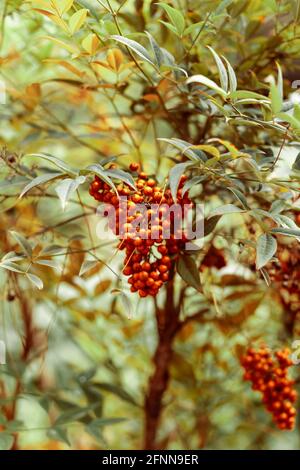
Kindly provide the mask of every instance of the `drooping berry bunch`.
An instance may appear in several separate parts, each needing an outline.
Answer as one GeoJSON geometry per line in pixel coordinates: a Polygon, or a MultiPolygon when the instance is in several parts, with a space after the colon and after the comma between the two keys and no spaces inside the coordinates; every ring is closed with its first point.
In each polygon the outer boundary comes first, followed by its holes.
{"type": "Polygon", "coordinates": [[[293,387],[294,381],[287,377],[288,369],[293,363],[289,358],[291,352],[288,348],[275,352],[275,359],[271,354],[264,346],[257,350],[249,348],[246,353],[241,359],[241,363],[245,370],[244,379],[252,382],[252,389],[259,391],[263,394],[263,402],[268,410],[273,416],[273,420],[279,429],[284,430],[291,430],[295,427],[296,411],[293,405],[297,398],[297,394],[293,387]]]}
{"type": "Polygon", "coordinates": [[[109,226],[120,239],[119,249],[125,250],[125,255],[123,274],[127,276],[132,292],[138,292],[140,297],[155,296],[164,283],[168,281],[173,270],[176,259],[187,240],[181,223],[184,219],[184,207],[193,207],[188,192],[182,191],[187,178],[184,174],[180,180],[177,192],[177,202],[173,200],[171,190],[159,186],[154,178],[150,177],[144,172],[140,170],[140,166],[136,163],[132,163],[129,167],[134,176],[136,191],[123,182],[117,186],[118,195],[111,187],[96,176],[90,188],[90,194],[98,201],[108,203],[114,206],[116,214],[116,220],[109,220],[109,226]],[[175,205],[177,210],[168,210],[175,205]]]}
{"type": "Polygon", "coordinates": [[[278,261],[273,262],[268,269],[269,276],[279,296],[285,311],[284,320],[289,332],[294,334],[297,338],[300,333],[299,326],[300,322],[300,247],[299,243],[295,241],[287,246],[279,243],[278,246],[277,255],[278,261]]]}

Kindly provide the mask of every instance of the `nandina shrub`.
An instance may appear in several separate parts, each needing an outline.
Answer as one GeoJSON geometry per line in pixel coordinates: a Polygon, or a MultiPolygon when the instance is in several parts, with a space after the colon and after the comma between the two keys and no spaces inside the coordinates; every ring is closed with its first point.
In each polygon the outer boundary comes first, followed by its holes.
{"type": "Polygon", "coordinates": [[[297,448],[297,405],[300,302],[299,297],[299,183],[300,177],[298,80],[299,6],[297,1],[154,1],[19,0],[3,2],[0,38],[1,173],[0,192],[1,301],[0,368],[0,449],[213,449],[297,448]]]}

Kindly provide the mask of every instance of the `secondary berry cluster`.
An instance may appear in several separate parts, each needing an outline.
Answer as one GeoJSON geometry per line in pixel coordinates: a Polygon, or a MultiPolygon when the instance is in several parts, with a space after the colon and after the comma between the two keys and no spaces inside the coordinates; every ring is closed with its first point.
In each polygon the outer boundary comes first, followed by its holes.
{"type": "Polygon", "coordinates": [[[173,270],[177,257],[187,241],[187,237],[183,231],[182,222],[184,218],[184,207],[193,207],[188,192],[183,190],[187,178],[184,174],[180,180],[177,192],[177,200],[174,201],[170,189],[159,186],[156,180],[140,170],[140,166],[136,163],[131,163],[130,168],[135,181],[136,192],[125,183],[120,183],[117,187],[117,193],[106,183],[96,176],[90,187],[90,193],[97,201],[112,204],[115,209],[115,220],[109,219],[109,226],[120,239],[119,249],[125,251],[123,274],[127,276],[132,292],[138,292],[139,297],[156,296],[163,284],[168,281],[173,270]],[[172,205],[176,210],[170,210],[172,205]]]}
{"type": "Polygon", "coordinates": [[[253,390],[260,391],[263,395],[263,402],[266,408],[273,416],[273,420],[279,429],[284,430],[291,430],[295,427],[296,411],[293,405],[297,398],[297,394],[293,387],[294,381],[287,377],[289,367],[293,364],[289,358],[291,351],[287,348],[276,352],[273,358],[271,354],[264,346],[257,350],[249,348],[241,359],[241,363],[245,370],[244,380],[251,381],[253,390]]]}
{"type": "Polygon", "coordinates": [[[296,337],[300,334],[300,330],[299,326],[300,322],[300,292],[299,288],[300,278],[300,248],[299,243],[296,241],[287,246],[279,243],[277,253],[277,260],[271,264],[268,270],[269,276],[275,287],[285,311],[284,320],[286,326],[290,333],[296,337]]]}

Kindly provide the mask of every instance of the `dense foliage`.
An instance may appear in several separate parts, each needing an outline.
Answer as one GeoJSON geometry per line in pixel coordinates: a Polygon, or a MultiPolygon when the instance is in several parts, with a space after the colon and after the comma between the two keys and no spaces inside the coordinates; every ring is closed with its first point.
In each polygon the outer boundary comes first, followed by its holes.
{"type": "MultiPolygon", "coordinates": [[[[300,2],[296,0],[172,0],[158,3],[150,0],[2,0],[0,30],[1,127],[0,132],[0,224],[1,344],[6,350],[5,364],[0,366],[0,449],[133,449],[148,448],[171,449],[299,448],[299,426],[295,420],[299,377],[298,358],[300,327],[300,222],[299,184],[300,180],[300,102],[298,93],[300,25],[300,2]],[[129,196],[127,205],[144,204],[193,204],[194,224],[200,207],[203,233],[186,246],[184,237],[176,240],[172,222],[169,226],[163,211],[157,216],[155,242],[145,243],[142,236],[122,240],[107,236],[98,205],[109,201],[120,213],[119,196],[129,196]],[[171,240],[164,239],[161,228],[171,228],[171,240]]],[[[137,215],[124,220],[128,231],[137,215]]]]}

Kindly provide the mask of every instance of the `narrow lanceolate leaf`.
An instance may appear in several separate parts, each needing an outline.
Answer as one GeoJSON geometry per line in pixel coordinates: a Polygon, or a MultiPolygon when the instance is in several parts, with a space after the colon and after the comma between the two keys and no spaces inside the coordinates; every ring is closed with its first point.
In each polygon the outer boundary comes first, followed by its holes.
{"type": "Polygon", "coordinates": [[[229,84],[229,89],[230,93],[232,93],[236,91],[237,87],[237,80],[236,75],[233,68],[230,63],[227,59],[226,57],[222,56],[223,59],[226,63],[228,72],[229,84]]]}
{"type": "Polygon", "coordinates": [[[180,139],[174,138],[170,139],[166,138],[158,138],[157,140],[169,143],[171,145],[177,149],[181,151],[181,153],[187,156],[187,157],[191,159],[189,160],[198,161],[203,159],[199,155],[203,154],[204,159],[205,161],[206,157],[204,153],[200,151],[196,153],[197,152],[192,149],[192,145],[185,141],[180,139]]]}
{"type": "Polygon", "coordinates": [[[65,174],[56,172],[57,173],[49,173],[41,175],[35,178],[29,183],[25,186],[21,193],[19,197],[22,198],[27,192],[36,187],[40,185],[48,182],[55,179],[63,176],[65,174]]]}
{"type": "Polygon", "coordinates": [[[252,91],[246,90],[238,90],[231,93],[230,94],[230,98],[234,99],[233,100],[245,99],[249,99],[268,100],[269,101],[267,97],[258,93],[252,91]]]}
{"type": "Polygon", "coordinates": [[[32,284],[40,290],[43,289],[43,282],[39,277],[35,275],[30,273],[26,273],[26,276],[32,284]]]}
{"type": "Polygon", "coordinates": [[[81,44],[85,51],[92,55],[95,55],[99,46],[100,42],[96,34],[90,33],[89,35],[85,37],[81,43],[81,44]]]}
{"type": "Polygon", "coordinates": [[[271,235],[267,233],[260,235],[257,242],[256,255],[256,265],[257,269],[260,269],[264,267],[272,258],[275,254],[277,249],[277,242],[275,238],[271,235]]]}
{"type": "Polygon", "coordinates": [[[56,186],[55,190],[61,202],[63,210],[64,210],[69,199],[72,194],[77,190],[79,186],[85,182],[86,178],[83,176],[79,176],[74,179],[70,178],[67,178],[63,180],[56,186]]]}
{"type": "Polygon", "coordinates": [[[177,262],[177,272],[186,283],[194,288],[199,291],[201,290],[200,274],[196,264],[194,260],[191,256],[187,255],[180,255],[180,256],[177,262]]]}
{"type": "Polygon", "coordinates": [[[271,84],[270,91],[271,106],[273,114],[276,114],[280,112],[282,108],[282,100],[279,89],[278,88],[275,84],[271,84]]]}
{"type": "Polygon", "coordinates": [[[299,152],[293,164],[292,169],[296,171],[300,171],[300,152],[299,152]]]}
{"type": "Polygon", "coordinates": [[[70,10],[73,5],[74,1],[75,0],[52,0],[54,5],[56,9],[60,14],[61,15],[65,13],[70,10]]]}
{"type": "Polygon", "coordinates": [[[86,19],[88,11],[87,9],[81,9],[72,15],[69,21],[69,27],[72,34],[75,34],[81,27],[84,23],[86,19]]]}
{"type": "Polygon", "coordinates": [[[79,276],[81,276],[85,274],[87,272],[94,268],[98,263],[98,261],[94,260],[85,260],[82,264],[80,269],[79,276]]]}
{"type": "Polygon", "coordinates": [[[166,12],[171,22],[180,36],[183,34],[185,27],[185,20],[183,14],[178,10],[165,3],[159,2],[158,5],[160,5],[166,12]]]}
{"type": "Polygon", "coordinates": [[[41,260],[35,261],[35,265],[36,264],[49,267],[55,269],[60,272],[62,271],[62,268],[59,266],[58,266],[56,262],[52,260],[43,259],[39,259],[41,260]]]}
{"type": "Polygon", "coordinates": [[[25,270],[19,266],[15,263],[10,261],[5,261],[0,263],[0,268],[6,269],[6,270],[23,274],[25,273],[25,270]]]}
{"type": "Polygon", "coordinates": [[[113,182],[109,176],[107,174],[105,169],[99,164],[95,164],[88,167],[87,167],[86,171],[91,172],[97,175],[97,176],[111,187],[117,192],[116,188],[113,182]]]}
{"type": "Polygon", "coordinates": [[[25,259],[25,256],[23,255],[18,255],[13,251],[9,251],[11,252],[6,253],[2,258],[0,262],[2,263],[8,261],[10,262],[21,261],[25,259]]]}
{"type": "Polygon", "coordinates": [[[148,38],[154,55],[157,66],[159,67],[163,64],[164,60],[164,56],[163,52],[151,34],[146,31],[147,32],[145,32],[148,38]]]}
{"type": "Polygon", "coordinates": [[[206,47],[211,51],[211,52],[215,60],[218,70],[219,74],[220,82],[222,88],[226,93],[228,90],[228,78],[227,71],[219,55],[215,52],[213,48],[209,46],[206,47]]]}
{"type": "Polygon", "coordinates": [[[203,144],[199,145],[194,145],[190,147],[194,149],[199,149],[206,153],[210,154],[211,155],[217,159],[220,159],[221,156],[219,150],[215,147],[211,145],[208,145],[203,144]]]}
{"type": "Polygon", "coordinates": [[[204,219],[204,232],[203,236],[205,237],[212,233],[221,218],[221,215],[216,215],[212,217],[211,217],[208,219],[204,219]]]}
{"type": "Polygon", "coordinates": [[[177,193],[180,180],[186,169],[187,168],[193,164],[190,162],[186,162],[177,164],[170,170],[169,175],[169,181],[171,193],[174,201],[175,203],[177,200],[177,193]]]}
{"type": "Polygon", "coordinates": [[[151,57],[146,49],[137,42],[135,41],[122,36],[117,35],[113,35],[109,37],[126,46],[144,60],[148,62],[153,65],[155,65],[154,64],[151,57]]]}
{"type": "Polygon", "coordinates": [[[244,209],[249,209],[248,203],[246,198],[244,194],[239,190],[235,188],[231,188],[229,187],[226,189],[230,190],[241,203],[244,209]]]}
{"type": "Polygon", "coordinates": [[[221,206],[211,211],[208,217],[208,219],[211,219],[213,217],[227,214],[238,213],[242,213],[246,211],[232,204],[227,204],[222,206],[221,206]]]}
{"type": "Polygon", "coordinates": [[[71,446],[71,444],[68,438],[68,430],[63,428],[64,427],[53,427],[47,432],[47,436],[52,440],[63,442],[69,446],[71,446]]]}
{"type": "Polygon", "coordinates": [[[186,84],[194,83],[198,83],[204,85],[213,90],[223,97],[225,98],[227,96],[227,92],[217,85],[216,83],[205,76],[200,74],[189,77],[188,80],[187,78],[186,84]]]}
{"type": "Polygon", "coordinates": [[[125,312],[128,318],[132,318],[134,313],[132,304],[127,294],[121,290],[119,289],[113,289],[111,292],[115,294],[120,295],[120,298],[124,308],[125,308],[125,312]]]}
{"type": "Polygon", "coordinates": [[[46,154],[29,154],[25,156],[27,156],[41,158],[54,164],[54,165],[70,175],[74,175],[73,176],[78,174],[78,172],[71,168],[71,167],[61,160],[53,156],[46,154]]]}
{"type": "Polygon", "coordinates": [[[30,257],[32,256],[32,248],[30,244],[26,238],[22,235],[17,232],[13,231],[8,232],[10,233],[21,247],[26,254],[30,257]]]}
{"type": "Polygon", "coordinates": [[[67,43],[57,38],[50,36],[45,36],[44,38],[49,40],[57,44],[68,51],[72,54],[76,54],[76,55],[80,53],[80,51],[77,47],[70,43],[67,43]]]}
{"type": "Polygon", "coordinates": [[[105,170],[105,172],[109,177],[114,178],[120,180],[124,182],[134,190],[136,190],[135,182],[134,181],[133,177],[129,173],[119,169],[113,169],[109,170],[105,170]]]}
{"type": "Polygon", "coordinates": [[[281,101],[283,101],[283,81],[282,70],[279,64],[277,63],[276,62],[278,72],[277,85],[278,90],[281,101]]]}
{"type": "Polygon", "coordinates": [[[271,231],[271,233],[276,234],[280,234],[288,236],[296,237],[300,237],[300,229],[287,228],[281,227],[277,227],[279,228],[273,228],[271,231]]]}
{"type": "Polygon", "coordinates": [[[295,129],[300,129],[300,120],[299,120],[293,116],[283,112],[279,112],[276,117],[290,124],[295,129]]]}

